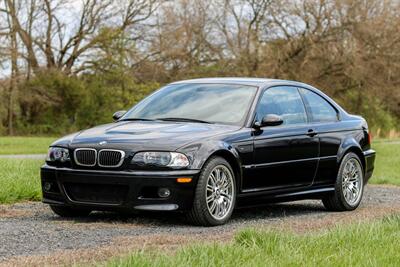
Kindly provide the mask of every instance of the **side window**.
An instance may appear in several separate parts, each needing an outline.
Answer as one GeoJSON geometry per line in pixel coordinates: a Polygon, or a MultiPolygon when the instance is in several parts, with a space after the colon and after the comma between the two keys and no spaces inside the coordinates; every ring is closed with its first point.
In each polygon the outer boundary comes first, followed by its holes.
{"type": "Polygon", "coordinates": [[[291,87],[274,87],[266,90],[263,94],[257,107],[257,120],[261,120],[265,115],[269,114],[273,114],[280,115],[283,119],[285,125],[298,124],[307,122],[307,117],[304,105],[300,95],[297,88],[291,87]]]}
{"type": "Polygon", "coordinates": [[[331,104],[327,102],[327,101],[317,94],[309,90],[305,89],[300,89],[300,90],[304,97],[305,103],[308,109],[311,113],[311,118],[310,118],[312,122],[334,122],[338,120],[338,116],[337,111],[333,108],[331,104]]]}

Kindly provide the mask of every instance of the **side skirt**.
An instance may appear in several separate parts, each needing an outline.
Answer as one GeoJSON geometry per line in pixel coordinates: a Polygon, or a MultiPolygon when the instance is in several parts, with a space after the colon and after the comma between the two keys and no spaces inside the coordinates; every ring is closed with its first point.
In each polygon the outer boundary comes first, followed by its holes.
{"type": "Polygon", "coordinates": [[[265,191],[261,192],[243,193],[238,195],[237,204],[238,207],[247,206],[259,205],[271,203],[284,202],[299,200],[308,199],[321,199],[325,195],[330,193],[334,191],[334,186],[325,187],[315,188],[309,187],[295,191],[287,192],[273,193],[265,191]]]}

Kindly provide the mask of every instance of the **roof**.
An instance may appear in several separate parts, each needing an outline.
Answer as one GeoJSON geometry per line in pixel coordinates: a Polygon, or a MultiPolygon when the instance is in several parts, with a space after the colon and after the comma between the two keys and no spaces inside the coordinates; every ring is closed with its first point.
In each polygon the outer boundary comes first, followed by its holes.
{"type": "Polygon", "coordinates": [[[197,83],[232,84],[246,85],[250,86],[263,87],[271,85],[283,85],[303,87],[316,91],[320,94],[325,94],[318,89],[308,84],[296,81],[277,79],[262,78],[240,77],[216,77],[212,78],[202,78],[185,80],[177,81],[170,84],[180,84],[197,83]]]}
{"type": "Polygon", "coordinates": [[[317,93],[322,96],[338,109],[339,109],[345,112],[337,103],[321,91],[313,86],[300,82],[288,80],[276,79],[261,78],[241,77],[216,77],[212,78],[202,78],[186,80],[178,81],[170,84],[176,84],[199,83],[207,83],[234,84],[247,85],[252,86],[263,87],[271,85],[282,85],[297,86],[309,89],[317,93]]]}
{"type": "MultiPolygon", "coordinates": [[[[260,86],[273,82],[283,82],[285,81],[283,80],[272,79],[262,78],[258,78],[238,77],[217,77],[213,78],[204,78],[185,80],[175,82],[172,84],[189,83],[228,83],[239,84],[256,86],[260,86]]],[[[290,81],[286,81],[284,82],[289,82],[290,81]]]]}

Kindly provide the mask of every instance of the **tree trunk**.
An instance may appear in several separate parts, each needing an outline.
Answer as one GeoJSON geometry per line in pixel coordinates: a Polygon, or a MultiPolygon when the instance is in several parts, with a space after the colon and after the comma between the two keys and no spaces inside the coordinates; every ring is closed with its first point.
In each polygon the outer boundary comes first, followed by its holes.
{"type": "Polygon", "coordinates": [[[8,114],[8,134],[13,136],[14,132],[14,128],[13,124],[14,116],[14,98],[16,94],[17,87],[18,71],[18,61],[17,63],[18,55],[17,32],[17,30],[13,21],[9,20],[10,27],[11,31],[10,36],[10,42],[11,68],[11,74],[9,90],[8,99],[8,106],[7,110],[8,114]]]}

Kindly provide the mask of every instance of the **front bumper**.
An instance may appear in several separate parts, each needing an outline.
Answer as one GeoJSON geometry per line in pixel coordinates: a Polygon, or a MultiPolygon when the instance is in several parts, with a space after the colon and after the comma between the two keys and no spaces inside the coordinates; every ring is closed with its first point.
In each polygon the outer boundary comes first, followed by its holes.
{"type": "Polygon", "coordinates": [[[200,170],[149,171],[122,171],[82,170],[67,168],[60,168],[44,165],[41,169],[41,177],[43,198],[43,202],[47,204],[89,208],[95,210],[187,210],[191,208],[193,201],[194,193],[200,170]],[[160,188],[166,188],[170,190],[170,196],[163,198],[158,196],[157,191],[160,188]],[[191,183],[178,183],[176,179],[184,177],[192,178],[191,183]]]}

